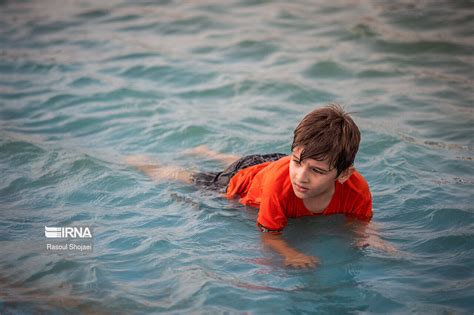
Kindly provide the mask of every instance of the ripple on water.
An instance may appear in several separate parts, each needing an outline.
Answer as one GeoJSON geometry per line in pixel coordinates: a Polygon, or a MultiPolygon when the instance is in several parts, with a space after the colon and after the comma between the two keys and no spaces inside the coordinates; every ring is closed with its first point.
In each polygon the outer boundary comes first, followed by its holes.
{"type": "Polygon", "coordinates": [[[133,250],[143,243],[142,242],[146,239],[146,237],[130,236],[124,236],[116,238],[113,240],[108,242],[107,247],[113,249],[117,249],[125,251],[133,250]]]}
{"type": "Polygon", "coordinates": [[[135,66],[122,72],[121,75],[128,78],[145,79],[160,83],[166,85],[177,86],[177,87],[201,84],[207,82],[209,82],[217,76],[213,73],[199,72],[199,71],[171,66],[165,65],[160,66],[155,66],[149,67],[139,66],[135,66]]]}
{"type": "Polygon", "coordinates": [[[434,6],[424,2],[384,2],[323,3],[255,1],[208,3],[142,2],[87,3],[44,1],[40,2],[4,2],[0,11],[0,135],[0,202],[0,239],[2,243],[0,294],[6,311],[33,312],[130,313],[239,312],[264,313],[274,309],[289,313],[443,313],[463,313],[472,310],[473,274],[472,189],[472,3],[464,1],[446,1],[434,6]],[[353,235],[343,225],[325,218],[291,221],[285,239],[302,252],[319,256],[323,264],[315,270],[288,270],[279,256],[265,250],[255,227],[256,211],[213,195],[170,182],[156,183],[122,162],[119,154],[105,154],[101,150],[133,154],[154,154],[158,161],[213,170],[223,167],[217,162],[175,153],[202,143],[227,153],[287,152],[295,124],[308,110],[334,99],[342,101],[357,118],[363,137],[356,166],[371,184],[374,201],[374,222],[379,223],[380,235],[404,252],[397,257],[372,249],[352,249],[353,235]],[[91,255],[65,256],[37,252],[44,242],[43,225],[92,225],[94,229],[94,251],[91,255]]]}
{"type": "Polygon", "coordinates": [[[89,21],[91,19],[101,18],[106,16],[110,14],[110,11],[106,10],[96,9],[92,9],[94,10],[88,10],[79,14],[76,15],[77,18],[87,20],[85,21],[89,21]]]}
{"type": "Polygon", "coordinates": [[[316,63],[306,70],[304,73],[305,76],[312,79],[319,79],[323,78],[326,79],[330,78],[335,79],[347,79],[353,77],[353,72],[339,63],[332,61],[321,61],[316,63]]]}
{"type": "Polygon", "coordinates": [[[279,50],[279,48],[277,44],[267,41],[243,40],[222,50],[222,54],[223,53],[226,60],[227,61],[232,63],[245,61],[248,62],[258,62],[262,61],[271,55],[279,50]]]}
{"type": "MultiPolygon", "coordinates": [[[[474,234],[470,233],[469,229],[462,229],[465,231],[456,231],[456,232],[447,230],[439,233],[430,232],[425,234],[425,239],[418,241],[414,247],[418,253],[427,253],[436,254],[450,252],[451,255],[466,251],[473,251],[473,246],[474,234]]],[[[461,272],[457,275],[464,277],[464,276],[461,272]]]]}
{"type": "Polygon", "coordinates": [[[121,24],[126,23],[132,21],[136,21],[136,20],[141,18],[142,17],[141,15],[133,14],[125,14],[121,15],[102,20],[100,23],[109,24],[121,24]]]}
{"type": "Polygon", "coordinates": [[[94,86],[103,85],[101,81],[99,80],[87,77],[82,77],[75,80],[71,83],[70,84],[71,87],[76,88],[82,88],[90,86],[94,86]]]}
{"type": "Polygon", "coordinates": [[[142,61],[147,58],[156,59],[163,56],[161,54],[157,52],[138,52],[136,53],[129,53],[120,55],[116,55],[112,57],[105,60],[103,61],[107,63],[114,62],[132,61],[133,60],[142,61]]]}

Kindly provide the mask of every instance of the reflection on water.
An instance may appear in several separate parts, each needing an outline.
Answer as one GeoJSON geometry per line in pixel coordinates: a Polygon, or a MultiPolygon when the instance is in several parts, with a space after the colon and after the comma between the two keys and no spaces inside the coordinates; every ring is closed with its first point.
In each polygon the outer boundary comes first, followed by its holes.
{"type": "Polygon", "coordinates": [[[468,1],[443,1],[436,3],[405,1],[395,3],[368,1],[299,1],[288,3],[264,1],[205,1],[178,3],[171,1],[78,1],[44,1],[0,2],[0,247],[0,312],[29,313],[36,311],[98,313],[228,311],[299,313],[395,312],[472,313],[473,215],[472,201],[473,175],[473,4],[468,1]],[[237,155],[289,151],[292,132],[300,118],[315,107],[331,101],[342,102],[355,117],[363,134],[356,166],[372,185],[375,215],[381,237],[397,246],[404,255],[393,256],[370,249],[353,249],[354,235],[339,217],[292,221],[284,238],[295,247],[320,258],[322,265],[314,271],[285,269],[280,257],[263,248],[255,223],[256,211],[223,199],[218,195],[175,183],[154,183],[122,163],[122,155],[147,154],[164,163],[171,163],[197,170],[215,170],[223,167],[214,160],[194,159],[180,152],[204,143],[214,150],[237,155]],[[93,254],[70,256],[44,253],[44,226],[91,225],[95,229],[93,254]]]}

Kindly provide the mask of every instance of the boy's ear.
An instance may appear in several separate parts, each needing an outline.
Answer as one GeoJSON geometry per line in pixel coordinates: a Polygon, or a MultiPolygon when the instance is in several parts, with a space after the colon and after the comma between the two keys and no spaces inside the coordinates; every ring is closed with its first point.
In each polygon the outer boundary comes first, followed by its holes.
{"type": "Polygon", "coordinates": [[[338,181],[342,184],[348,179],[349,179],[352,174],[354,173],[355,169],[353,166],[351,166],[349,167],[343,171],[341,173],[337,178],[338,181]]]}

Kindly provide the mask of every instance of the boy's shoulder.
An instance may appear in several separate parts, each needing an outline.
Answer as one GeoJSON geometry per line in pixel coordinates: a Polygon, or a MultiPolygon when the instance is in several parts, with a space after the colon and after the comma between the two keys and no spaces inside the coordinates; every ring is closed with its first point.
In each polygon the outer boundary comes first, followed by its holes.
{"type": "Polygon", "coordinates": [[[289,175],[289,166],[290,156],[285,156],[278,160],[269,163],[263,168],[260,171],[254,179],[252,185],[254,188],[258,188],[262,195],[267,196],[271,196],[274,198],[281,199],[287,195],[288,187],[292,187],[291,186],[289,175]]]}
{"type": "Polygon", "coordinates": [[[356,170],[354,172],[349,179],[345,182],[343,186],[345,186],[352,192],[364,199],[371,199],[371,195],[369,185],[367,181],[363,176],[363,175],[356,170]]]}
{"type": "Polygon", "coordinates": [[[264,190],[267,194],[271,190],[279,190],[285,183],[286,177],[288,177],[289,157],[288,155],[276,161],[271,161],[251,166],[241,170],[231,178],[230,182],[227,188],[227,197],[230,198],[237,194],[241,195],[241,197],[247,195],[254,196],[256,199],[264,190]]]}
{"type": "Polygon", "coordinates": [[[283,184],[289,180],[289,166],[290,156],[286,156],[278,160],[270,163],[262,170],[261,175],[266,182],[273,185],[278,184],[283,184]]]}
{"type": "Polygon", "coordinates": [[[367,187],[368,189],[368,183],[367,181],[361,173],[356,169],[355,169],[352,175],[349,179],[351,182],[357,185],[367,187]]]}

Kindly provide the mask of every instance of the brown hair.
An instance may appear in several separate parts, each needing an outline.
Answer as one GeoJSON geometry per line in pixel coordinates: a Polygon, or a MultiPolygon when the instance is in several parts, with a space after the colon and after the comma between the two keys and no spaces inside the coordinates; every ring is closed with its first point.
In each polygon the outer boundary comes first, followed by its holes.
{"type": "Polygon", "coordinates": [[[358,150],[360,139],[360,133],[358,128],[352,119],[343,109],[339,104],[330,104],[324,107],[316,109],[306,115],[296,128],[294,132],[293,142],[291,147],[292,151],[297,147],[301,146],[303,148],[299,159],[301,161],[307,158],[314,159],[320,161],[328,159],[331,168],[337,168],[337,177],[342,172],[353,164],[358,150]]]}

